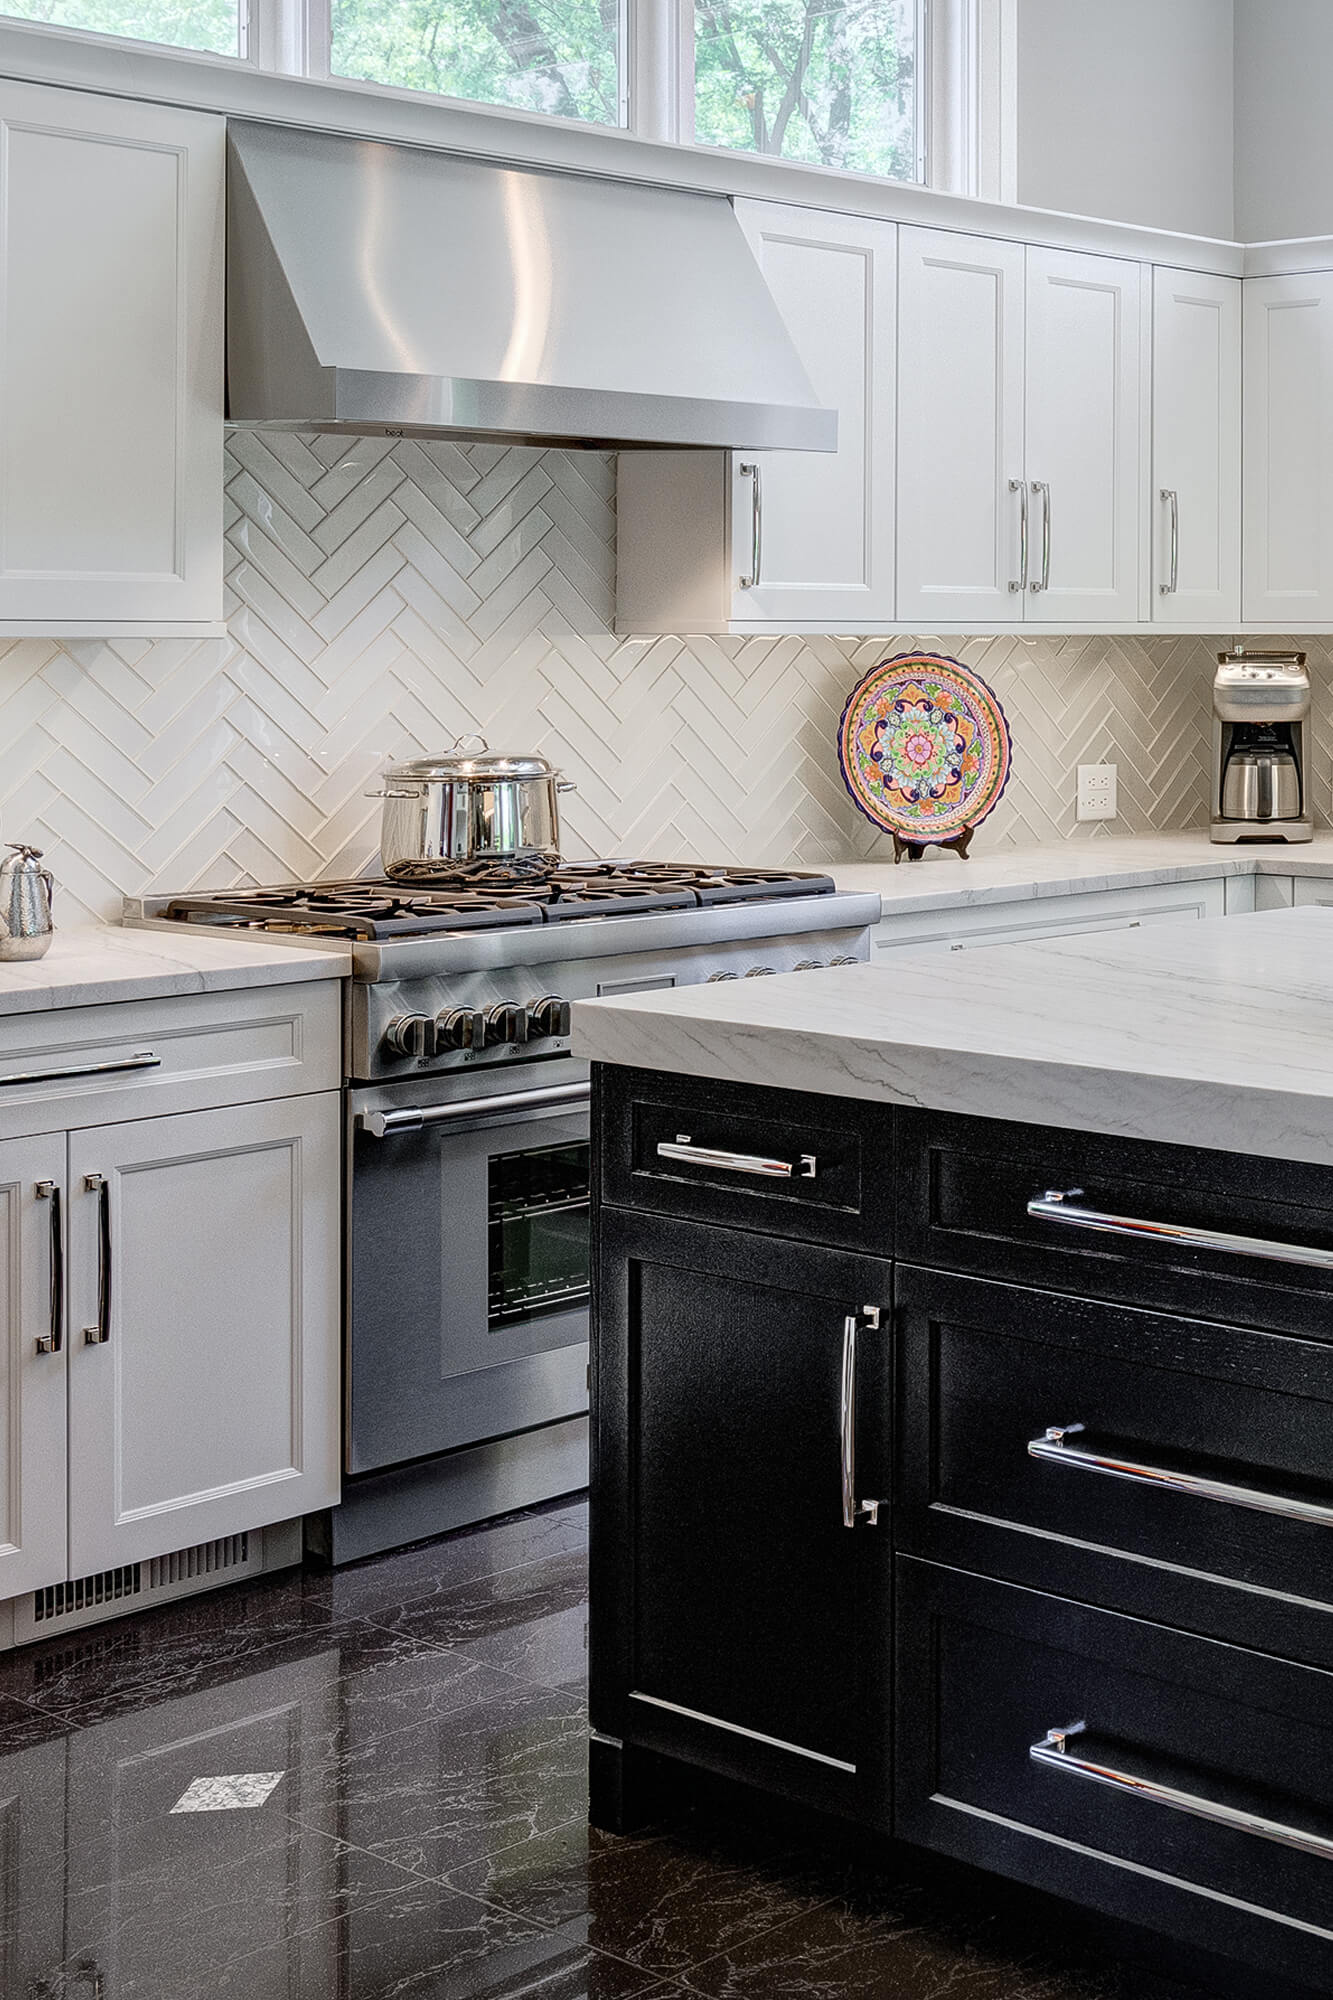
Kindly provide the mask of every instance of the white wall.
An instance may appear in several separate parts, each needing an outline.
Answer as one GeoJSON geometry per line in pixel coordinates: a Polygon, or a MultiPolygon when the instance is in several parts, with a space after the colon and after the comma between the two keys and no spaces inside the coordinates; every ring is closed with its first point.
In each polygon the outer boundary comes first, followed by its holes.
{"type": "MultiPolygon", "coordinates": [[[[1018,198],[1023,204],[1220,238],[1233,237],[1233,0],[1018,0],[1018,198]]],[[[1333,0],[1306,0],[1292,12],[1327,12],[1333,35],[1333,0]]],[[[1251,0],[1260,11],[1269,12],[1269,0],[1251,0]]]]}
{"type": "Polygon", "coordinates": [[[1238,233],[1246,242],[1333,234],[1333,121],[1330,117],[1330,92],[1333,88],[1333,4],[1328,0],[1236,0],[1236,143],[1235,192],[1238,233]]]}

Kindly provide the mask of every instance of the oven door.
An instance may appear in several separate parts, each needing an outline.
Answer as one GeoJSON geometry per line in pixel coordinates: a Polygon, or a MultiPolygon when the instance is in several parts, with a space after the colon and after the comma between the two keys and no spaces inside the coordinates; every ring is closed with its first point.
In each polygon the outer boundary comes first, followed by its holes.
{"type": "Polygon", "coordinates": [[[365,1472],[578,1415],[586,1411],[589,1271],[589,1161],[586,1086],[565,1086],[554,1104],[507,1109],[504,1097],[420,1106],[423,1123],[394,1126],[395,1112],[367,1115],[357,1098],[384,1107],[387,1093],[353,1093],[349,1261],[348,1472],[365,1472]]]}

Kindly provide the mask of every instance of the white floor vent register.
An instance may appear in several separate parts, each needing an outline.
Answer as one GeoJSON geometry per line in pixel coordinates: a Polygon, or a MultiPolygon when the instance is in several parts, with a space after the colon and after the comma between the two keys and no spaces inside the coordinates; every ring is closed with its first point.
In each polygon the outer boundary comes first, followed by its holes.
{"type": "Polygon", "coordinates": [[[301,1522],[293,1521],[241,1534],[216,1539],[148,1560],[62,1582],[0,1606],[0,1647],[21,1644],[120,1616],[151,1605],[189,1596],[299,1562],[302,1551],[301,1522]]]}

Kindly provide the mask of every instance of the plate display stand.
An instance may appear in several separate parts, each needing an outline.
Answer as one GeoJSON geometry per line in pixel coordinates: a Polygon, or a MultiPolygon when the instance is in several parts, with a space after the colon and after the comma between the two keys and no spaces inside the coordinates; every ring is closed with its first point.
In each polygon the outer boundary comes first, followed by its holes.
{"type": "Polygon", "coordinates": [[[960,859],[965,859],[976,827],[970,825],[963,828],[958,834],[934,839],[910,839],[900,835],[896,829],[892,830],[895,866],[903,860],[913,862],[922,860],[926,846],[933,845],[950,848],[957,853],[960,859]]]}

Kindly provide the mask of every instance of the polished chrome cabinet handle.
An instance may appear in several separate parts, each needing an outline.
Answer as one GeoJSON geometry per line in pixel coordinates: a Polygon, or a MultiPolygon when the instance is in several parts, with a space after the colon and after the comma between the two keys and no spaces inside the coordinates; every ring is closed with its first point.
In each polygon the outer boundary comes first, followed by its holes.
{"type": "Polygon", "coordinates": [[[61,1190],[57,1181],[43,1180],[35,1184],[36,1198],[50,1202],[50,1310],[49,1333],[36,1338],[37,1353],[56,1354],[63,1349],[64,1309],[64,1246],[61,1190]]]}
{"type": "Polygon", "coordinates": [[[848,1314],[844,1320],[840,1386],[839,1417],[842,1525],[853,1529],[861,1517],[871,1526],[877,1525],[880,1501],[858,1501],[856,1494],[856,1381],[857,1339],[862,1321],[869,1330],[878,1330],[880,1323],[880,1308],[866,1305],[859,1314],[848,1314]]]}
{"type": "Polygon", "coordinates": [[[1042,564],[1040,580],[1031,582],[1030,588],[1033,593],[1048,590],[1050,582],[1051,556],[1051,490],[1048,481],[1031,481],[1032,492],[1042,497],[1041,560],[1042,564]]]}
{"type": "Polygon", "coordinates": [[[162,1059],[154,1053],[145,1051],[125,1058],[63,1067],[47,1070],[0,1075],[0,1086],[34,1084],[160,1067],[162,1059]]]}
{"type": "Polygon", "coordinates": [[[761,469],[757,462],[747,461],[739,464],[740,475],[749,477],[752,482],[751,551],[750,573],[739,577],[739,587],[743,589],[759,588],[762,578],[763,532],[761,469]]]}
{"type": "Polygon", "coordinates": [[[84,1344],[105,1344],[110,1340],[112,1299],[112,1248],[109,1180],[100,1174],[87,1174],[84,1178],[85,1191],[97,1193],[99,1214],[98,1310],[97,1325],[84,1327],[84,1344]]]}
{"type": "Polygon", "coordinates": [[[1020,495],[1020,578],[1009,583],[1010,593],[1026,592],[1028,583],[1029,553],[1029,510],[1027,481],[1011,479],[1009,483],[1009,491],[1020,495]]]}
{"type": "Polygon", "coordinates": [[[1049,1730],[1041,1741],[1029,1747],[1029,1758],[1047,1768],[1079,1777],[1236,1831],[1247,1833],[1328,1859],[1333,1859],[1333,1838],[1313,1833],[1159,1782],[1071,1752],[1068,1744],[1088,1729],[1084,1720],[1049,1730]]]}
{"type": "Polygon", "coordinates": [[[1333,1270],[1333,1250],[1127,1216],[1070,1205],[1084,1190],[1049,1190],[1027,1202],[1028,1216],[1090,1231],[1123,1235],[1165,1243],[1178,1243],[1222,1253],[1333,1270]]]}
{"type": "Polygon", "coordinates": [[[1175,490],[1162,488],[1159,499],[1168,504],[1170,511],[1169,580],[1159,585],[1159,592],[1164,595],[1176,593],[1178,586],[1179,558],[1179,513],[1178,496],[1175,490]]]}
{"type": "Polygon", "coordinates": [[[794,1177],[812,1179],[817,1177],[817,1157],[811,1154],[801,1154],[796,1162],[695,1145],[687,1134],[678,1134],[675,1141],[660,1141],[656,1148],[657,1156],[664,1159],[761,1177],[788,1179],[794,1177]]]}
{"type": "Polygon", "coordinates": [[[1323,1526],[1333,1525],[1333,1503],[1316,1502],[1154,1463],[1070,1440],[1087,1435],[1083,1424],[1049,1427],[1041,1436],[1028,1441],[1027,1452],[1033,1458],[1173,1492],[1177,1492],[1323,1526]]]}

